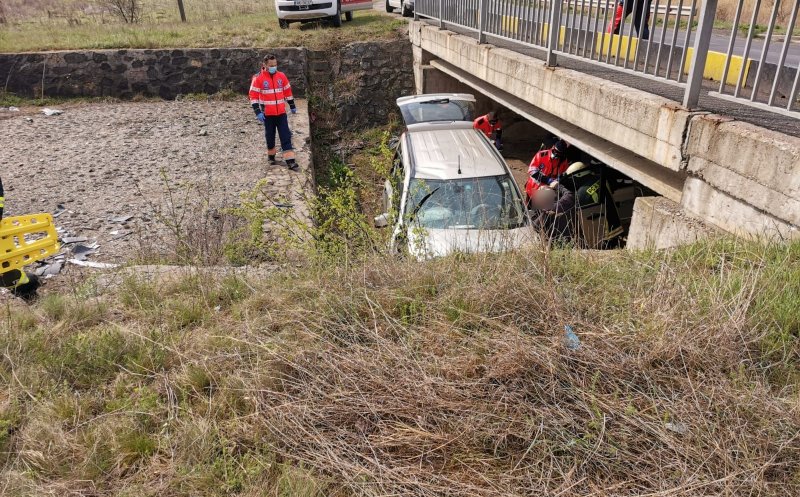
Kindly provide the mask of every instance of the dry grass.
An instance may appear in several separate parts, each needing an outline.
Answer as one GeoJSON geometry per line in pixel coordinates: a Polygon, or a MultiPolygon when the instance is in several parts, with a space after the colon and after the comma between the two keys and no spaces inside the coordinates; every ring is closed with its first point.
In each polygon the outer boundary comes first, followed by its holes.
{"type": "MultiPolygon", "coordinates": [[[[717,11],[717,18],[721,21],[733,22],[737,7],[741,0],[719,0],[717,11]]],[[[761,2],[760,8],[757,18],[757,24],[767,25],[770,19],[772,10],[775,4],[776,0],[767,0],[761,2]]],[[[784,26],[788,24],[791,11],[793,5],[791,1],[781,0],[777,17],[777,24],[784,26]]],[[[749,24],[751,19],[756,0],[744,0],[744,6],[739,24],[749,24]]]]}
{"type": "Polygon", "coordinates": [[[41,0],[33,3],[20,2],[6,6],[7,23],[0,32],[0,52],[14,52],[73,49],[204,47],[254,47],[303,46],[311,48],[325,48],[353,41],[363,41],[379,39],[399,39],[405,35],[405,22],[374,11],[357,12],[353,21],[338,30],[321,24],[293,25],[289,30],[280,30],[272,1],[246,2],[242,0],[202,2],[198,0],[185,0],[188,22],[181,24],[175,1],[153,0],[145,3],[142,23],[126,24],[95,8],[91,2],[56,0],[41,0]]]}
{"type": "Polygon", "coordinates": [[[130,279],[114,291],[99,295],[89,283],[72,295],[48,296],[31,308],[11,306],[0,320],[2,463],[0,495],[291,495],[295,496],[376,495],[797,495],[800,490],[800,406],[798,394],[800,245],[765,249],[744,243],[722,242],[686,248],[671,254],[601,254],[539,251],[488,257],[457,256],[420,264],[377,257],[364,263],[301,267],[267,278],[184,277],[152,282],[130,279]],[[572,324],[582,341],[579,350],[567,350],[561,340],[564,324],[572,324]]]}

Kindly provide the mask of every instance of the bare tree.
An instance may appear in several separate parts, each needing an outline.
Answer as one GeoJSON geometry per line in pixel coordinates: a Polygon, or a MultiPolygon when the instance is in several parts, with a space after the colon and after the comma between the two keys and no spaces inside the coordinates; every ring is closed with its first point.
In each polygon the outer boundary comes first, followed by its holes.
{"type": "Polygon", "coordinates": [[[177,0],[178,4],[179,11],[182,23],[187,21],[185,12],[184,7],[183,0],[177,0]]]}
{"type": "Polygon", "coordinates": [[[112,14],[118,17],[127,23],[136,23],[141,20],[142,10],[141,0],[100,0],[101,5],[112,14]]]}

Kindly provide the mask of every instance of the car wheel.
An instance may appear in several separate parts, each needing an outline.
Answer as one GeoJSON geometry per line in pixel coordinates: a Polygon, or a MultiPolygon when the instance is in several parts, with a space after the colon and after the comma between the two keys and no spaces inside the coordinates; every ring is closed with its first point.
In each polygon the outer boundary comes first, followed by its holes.
{"type": "Polygon", "coordinates": [[[348,22],[353,20],[353,13],[351,12],[346,12],[345,15],[345,20],[348,21],[348,22]]]}
{"type": "Polygon", "coordinates": [[[335,15],[331,16],[331,21],[333,26],[338,28],[341,27],[342,23],[341,12],[341,6],[340,2],[337,2],[337,11],[335,15]]]}
{"type": "Polygon", "coordinates": [[[389,2],[389,0],[386,0],[385,4],[385,8],[386,12],[391,13],[394,11],[394,7],[391,6],[389,2]]]}
{"type": "Polygon", "coordinates": [[[290,26],[289,22],[285,20],[279,20],[279,25],[281,29],[288,29],[290,26]]]}
{"type": "Polygon", "coordinates": [[[403,17],[409,17],[413,16],[413,10],[404,3],[402,7],[401,13],[403,17]]]}

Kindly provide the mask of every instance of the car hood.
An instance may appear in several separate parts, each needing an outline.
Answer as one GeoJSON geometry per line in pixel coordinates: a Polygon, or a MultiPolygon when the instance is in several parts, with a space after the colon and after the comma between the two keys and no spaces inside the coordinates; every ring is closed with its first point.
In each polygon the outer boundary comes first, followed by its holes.
{"type": "Polygon", "coordinates": [[[513,229],[493,230],[463,229],[421,229],[412,228],[408,229],[409,251],[412,256],[420,260],[443,256],[453,253],[476,253],[501,252],[533,245],[537,234],[528,226],[513,229]]]}

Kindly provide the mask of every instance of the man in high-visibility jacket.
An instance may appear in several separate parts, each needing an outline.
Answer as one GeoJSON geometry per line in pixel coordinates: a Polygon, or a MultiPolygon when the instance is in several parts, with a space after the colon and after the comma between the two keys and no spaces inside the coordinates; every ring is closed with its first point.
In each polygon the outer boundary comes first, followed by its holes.
{"type": "MultiPolygon", "coordinates": [[[[32,298],[40,285],[39,279],[36,275],[30,274],[18,269],[13,269],[9,271],[4,271],[0,267],[0,287],[9,288],[16,295],[23,298],[32,298]]],[[[1,178],[0,180],[0,232],[1,232],[4,207],[4,190],[1,178]]]]}
{"type": "Polygon", "coordinates": [[[277,129],[280,140],[283,158],[291,171],[298,168],[296,161],[291,139],[291,133],[286,112],[286,103],[290,107],[292,114],[296,114],[297,110],[289,81],[285,74],[277,70],[277,58],[273,55],[267,55],[263,60],[261,71],[253,76],[249,93],[251,104],[257,118],[264,126],[268,152],[268,160],[271,165],[277,165],[275,133],[277,129]]]}
{"type": "Polygon", "coordinates": [[[620,28],[624,18],[627,18],[633,11],[634,15],[634,25],[637,35],[640,35],[641,39],[645,40],[649,39],[649,34],[650,0],[618,0],[614,16],[607,29],[607,32],[613,34],[619,34],[620,28]]]}
{"type": "Polygon", "coordinates": [[[535,193],[542,186],[556,186],[551,184],[557,182],[559,178],[567,169],[569,165],[567,157],[567,150],[569,145],[563,140],[558,140],[551,148],[540,151],[536,154],[529,165],[528,174],[528,178],[525,189],[529,205],[535,193]]]}
{"type": "Polygon", "coordinates": [[[502,126],[497,116],[496,110],[489,113],[474,120],[473,125],[474,128],[479,130],[485,134],[487,138],[493,142],[498,150],[502,150],[502,126]]]}

